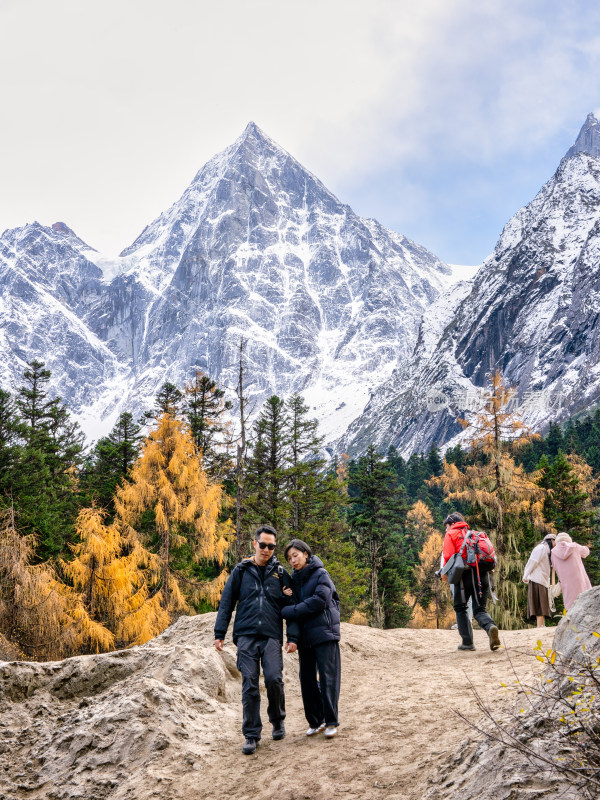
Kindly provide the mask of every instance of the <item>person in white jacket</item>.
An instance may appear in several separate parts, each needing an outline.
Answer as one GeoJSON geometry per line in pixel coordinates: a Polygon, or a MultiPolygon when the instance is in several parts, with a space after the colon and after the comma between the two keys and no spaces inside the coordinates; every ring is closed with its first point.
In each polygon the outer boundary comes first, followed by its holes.
{"type": "Polygon", "coordinates": [[[548,593],[551,576],[551,552],[556,539],[556,534],[549,534],[544,537],[543,541],[535,546],[525,567],[523,580],[528,586],[527,611],[527,619],[536,618],[537,627],[544,627],[546,618],[552,618],[548,593]]]}

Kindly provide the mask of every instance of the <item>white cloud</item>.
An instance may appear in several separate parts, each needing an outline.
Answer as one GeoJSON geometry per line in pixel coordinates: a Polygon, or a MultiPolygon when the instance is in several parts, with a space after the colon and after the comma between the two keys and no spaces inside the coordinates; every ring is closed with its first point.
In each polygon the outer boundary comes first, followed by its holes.
{"type": "Polygon", "coordinates": [[[0,3],[0,70],[12,79],[4,84],[0,116],[0,172],[3,178],[0,202],[0,227],[16,226],[36,218],[47,224],[61,217],[94,246],[115,251],[128,244],[144,226],[180,194],[196,171],[212,155],[231,143],[251,118],[333,188],[350,189],[389,166],[401,175],[403,165],[453,158],[487,162],[516,148],[532,151],[564,125],[582,122],[594,92],[600,49],[593,31],[599,12],[583,3],[534,0],[452,0],[370,0],[309,0],[294,4],[272,0],[212,2],[193,0],[106,0],[101,5],[65,0],[34,3],[0,3]]]}

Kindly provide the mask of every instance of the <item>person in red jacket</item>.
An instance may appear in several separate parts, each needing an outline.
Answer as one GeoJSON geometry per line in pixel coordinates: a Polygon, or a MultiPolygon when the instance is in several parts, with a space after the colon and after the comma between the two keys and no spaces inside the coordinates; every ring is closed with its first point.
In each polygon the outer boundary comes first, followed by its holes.
{"type": "MultiPolygon", "coordinates": [[[[489,577],[487,572],[481,573],[481,596],[477,588],[477,577],[472,569],[466,568],[459,584],[454,589],[454,607],[459,633],[462,639],[459,650],[475,650],[473,639],[473,631],[467,615],[467,605],[470,597],[472,599],[473,615],[479,625],[488,634],[491,651],[500,648],[499,631],[492,618],[486,611],[486,603],[489,590],[489,577]]],[[[445,536],[443,546],[443,565],[454,554],[460,552],[468,526],[459,512],[453,512],[445,520],[445,536]]]]}

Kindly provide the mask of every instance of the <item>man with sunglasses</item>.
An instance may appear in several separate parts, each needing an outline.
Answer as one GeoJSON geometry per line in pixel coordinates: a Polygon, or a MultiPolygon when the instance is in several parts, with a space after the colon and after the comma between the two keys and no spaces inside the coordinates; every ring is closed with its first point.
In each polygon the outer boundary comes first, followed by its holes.
{"type": "MultiPolygon", "coordinates": [[[[282,649],[283,639],[283,622],[280,609],[294,600],[283,593],[283,589],[291,586],[290,576],[279,563],[274,553],[277,541],[277,532],[271,525],[261,525],[254,534],[254,555],[238,564],[233,570],[222,592],[214,632],[216,649],[221,652],[232,614],[237,605],[232,639],[237,646],[237,666],[242,675],[243,734],[246,740],[241,752],[248,755],[254,753],[261,736],[259,674],[262,665],[268,701],[267,714],[273,727],[272,738],[279,741],[285,737],[285,708],[282,649]]],[[[299,637],[298,623],[290,622],[287,626],[287,652],[295,652],[299,637]]]]}

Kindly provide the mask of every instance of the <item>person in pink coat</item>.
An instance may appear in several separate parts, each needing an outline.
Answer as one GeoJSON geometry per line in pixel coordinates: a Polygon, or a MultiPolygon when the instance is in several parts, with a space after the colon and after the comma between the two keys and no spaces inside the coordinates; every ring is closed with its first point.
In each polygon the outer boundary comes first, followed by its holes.
{"type": "Polygon", "coordinates": [[[573,541],[569,534],[562,532],[556,536],[555,545],[551,552],[551,560],[561,584],[565,609],[569,610],[580,593],[591,588],[591,583],[583,565],[582,558],[586,558],[590,552],[589,548],[573,541]]]}

